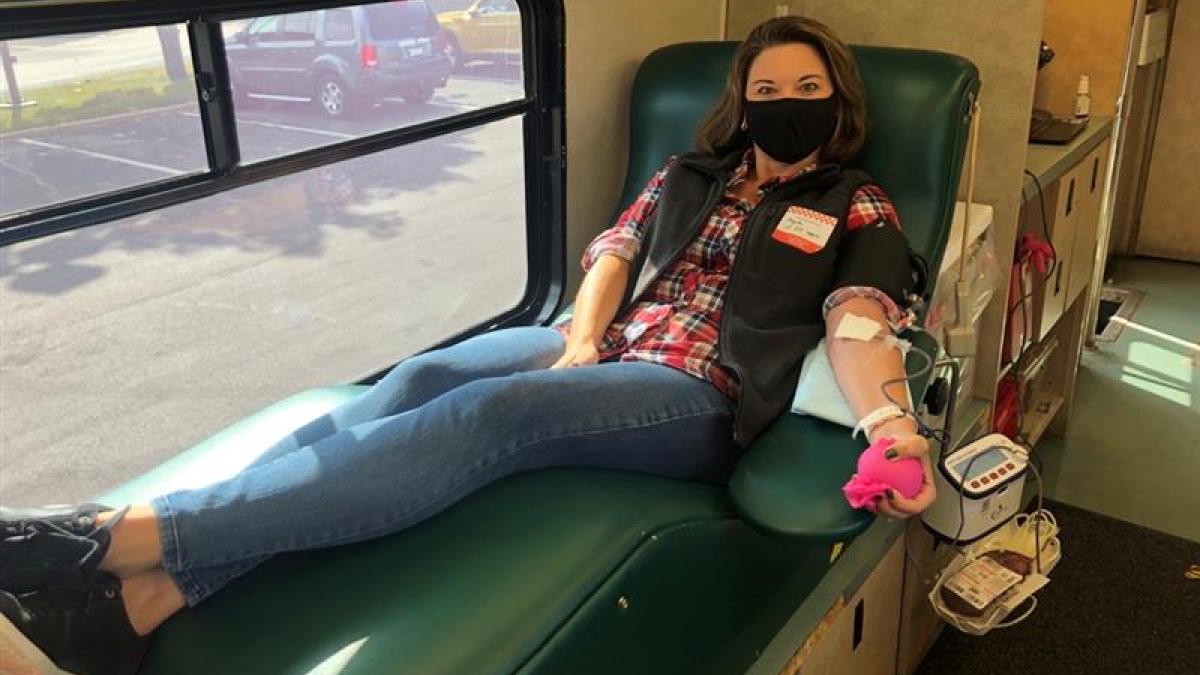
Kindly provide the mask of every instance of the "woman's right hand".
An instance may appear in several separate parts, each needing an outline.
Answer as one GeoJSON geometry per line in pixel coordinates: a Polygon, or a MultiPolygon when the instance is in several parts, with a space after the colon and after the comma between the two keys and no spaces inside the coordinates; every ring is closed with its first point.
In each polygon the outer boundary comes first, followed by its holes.
{"type": "Polygon", "coordinates": [[[568,339],[563,354],[551,367],[552,369],[591,365],[598,363],[599,355],[596,345],[590,341],[584,340],[574,340],[568,339]]]}

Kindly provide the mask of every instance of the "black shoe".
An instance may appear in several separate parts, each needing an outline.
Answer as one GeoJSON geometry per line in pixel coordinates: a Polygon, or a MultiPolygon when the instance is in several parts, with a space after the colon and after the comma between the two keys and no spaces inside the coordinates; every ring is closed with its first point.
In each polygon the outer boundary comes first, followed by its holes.
{"type": "Polygon", "coordinates": [[[0,588],[11,593],[20,593],[51,587],[85,584],[98,567],[108,550],[111,540],[110,529],[120,521],[127,509],[119,512],[102,526],[96,526],[97,514],[111,509],[99,505],[91,504],[73,508],[15,509],[0,507],[0,588]]]}
{"type": "Polygon", "coordinates": [[[121,583],[115,576],[100,572],[91,577],[89,585],[65,589],[42,590],[18,595],[0,590],[0,673],[60,675],[132,675],[137,672],[149,641],[147,637],[137,635],[129,622],[121,595],[121,583]]]}

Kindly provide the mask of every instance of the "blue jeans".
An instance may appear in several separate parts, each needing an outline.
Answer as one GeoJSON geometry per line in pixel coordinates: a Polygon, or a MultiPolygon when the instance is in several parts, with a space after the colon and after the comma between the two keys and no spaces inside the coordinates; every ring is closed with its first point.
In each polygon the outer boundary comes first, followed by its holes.
{"type": "Polygon", "coordinates": [[[640,362],[617,362],[553,370],[547,369],[563,352],[563,338],[554,329],[533,327],[497,331],[404,361],[361,396],[298,429],[233,478],[206,487],[167,494],[151,501],[159,522],[164,567],[193,606],[273,554],[339,545],[370,539],[401,530],[434,515],[480,487],[509,474],[546,467],[571,466],[635,471],[711,483],[726,482],[740,452],[732,440],[733,403],[707,382],[666,366],[640,362]]]}

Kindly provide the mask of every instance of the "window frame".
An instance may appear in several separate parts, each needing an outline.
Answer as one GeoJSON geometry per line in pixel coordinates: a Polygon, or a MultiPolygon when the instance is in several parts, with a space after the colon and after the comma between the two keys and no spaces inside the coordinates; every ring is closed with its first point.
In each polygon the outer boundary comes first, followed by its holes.
{"type": "Polygon", "coordinates": [[[291,0],[231,1],[179,0],[169,5],[153,0],[101,0],[94,2],[21,3],[0,5],[0,40],[5,40],[170,24],[186,25],[209,170],[155,181],[0,217],[0,247],[97,225],[284,176],[523,115],[527,257],[526,291],[518,304],[490,320],[444,340],[435,348],[496,327],[547,323],[562,304],[565,282],[564,18],[562,0],[519,0],[524,58],[525,96],[521,99],[397,129],[393,129],[242,165],[220,22],[293,12],[352,7],[369,3],[340,0],[291,0]]]}

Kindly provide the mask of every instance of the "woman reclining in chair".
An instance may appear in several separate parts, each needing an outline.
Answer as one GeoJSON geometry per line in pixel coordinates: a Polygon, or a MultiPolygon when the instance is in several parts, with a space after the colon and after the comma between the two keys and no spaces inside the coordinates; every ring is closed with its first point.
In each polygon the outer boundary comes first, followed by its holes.
{"type": "MultiPolygon", "coordinates": [[[[827,328],[831,336],[848,313],[891,327],[903,324],[915,285],[907,244],[887,195],[862,172],[841,168],[864,144],[866,118],[861,80],[849,50],[828,28],[812,20],[788,16],[763,23],[739,47],[727,87],[698,133],[698,152],[670,159],[613,227],[599,235],[584,253],[585,276],[570,324],[498,330],[403,362],[360,397],[295,431],[231,479],[204,488],[175,492],[117,511],[95,505],[57,511],[0,511],[0,657],[84,675],[135,672],[152,631],[175,612],[198,603],[274,554],[351,543],[394,533],[430,517],[488,483],[515,472],[558,466],[599,467],[716,483],[727,482],[741,451],[790,403],[802,360],[827,328]]],[[[927,484],[913,500],[898,494],[877,501],[876,510],[896,519],[919,513],[934,500],[925,438],[889,398],[903,396],[903,383],[885,394],[885,384],[905,377],[900,353],[883,340],[832,339],[828,349],[837,380],[870,438],[893,437],[895,454],[923,459],[927,484]]],[[[21,670],[22,663],[0,663],[0,671],[21,670]]]]}

